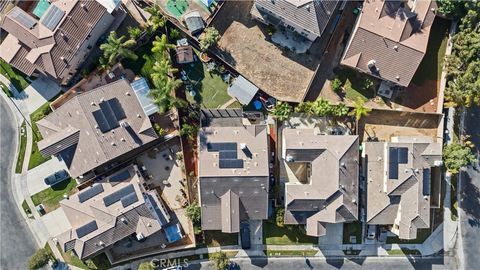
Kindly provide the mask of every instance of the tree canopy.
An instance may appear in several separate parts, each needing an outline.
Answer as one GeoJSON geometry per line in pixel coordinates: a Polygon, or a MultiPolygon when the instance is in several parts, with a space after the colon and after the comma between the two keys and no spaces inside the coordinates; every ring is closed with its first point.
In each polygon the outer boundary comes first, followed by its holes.
{"type": "Polygon", "coordinates": [[[48,252],[44,249],[42,248],[38,250],[29,258],[28,264],[28,268],[31,270],[39,269],[47,264],[50,258],[50,256],[48,252]]]}
{"type": "Polygon", "coordinates": [[[218,41],[219,41],[221,37],[218,31],[218,30],[213,27],[207,27],[204,32],[203,32],[199,38],[200,48],[204,51],[208,50],[210,47],[216,45],[218,41]]]}
{"type": "Polygon", "coordinates": [[[186,216],[195,224],[196,224],[200,223],[201,217],[201,209],[197,202],[191,204],[186,207],[186,216]]]}
{"type": "Polygon", "coordinates": [[[293,110],[291,105],[285,102],[279,101],[278,101],[273,109],[271,113],[274,118],[280,121],[284,121],[288,119],[293,110]]]}
{"type": "Polygon", "coordinates": [[[136,41],[131,39],[125,40],[127,36],[122,36],[118,37],[116,31],[111,31],[105,43],[101,44],[100,48],[103,52],[103,58],[100,62],[109,66],[113,66],[116,62],[119,57],[124,58],[129,58],[135,61],[138,57],[130,48],[136,45],[136,41]]]}
{"type": "Polygon", "coordinates": [[[462,167],[472,164],[476,162],[476,158],[472,151],[472,149],[466,145],[458,142],[453,143],[445,146],[443,150],[443,159],[445,166],[449,172],[453,174],[457,174],[462,167]]]}
{"type": "Polygon", "coordinates": [[[222,251],[217,252],[213,253],[209,256],[209,260],[213,262],[217,270],[223,270],[230,264],[230,260],[228,258],[226,253],[222,251]]]}
{"type": "Polygon", "coordinates": [[[367,108],[364,106],[365,102],[364,100],[359,97],[358,97],[356,101],[354,103],[354,107],[353,109],[349,114],[355,117],[358,122],[363,116],[367,116],[372,110],[371,108],[367,108]]]}

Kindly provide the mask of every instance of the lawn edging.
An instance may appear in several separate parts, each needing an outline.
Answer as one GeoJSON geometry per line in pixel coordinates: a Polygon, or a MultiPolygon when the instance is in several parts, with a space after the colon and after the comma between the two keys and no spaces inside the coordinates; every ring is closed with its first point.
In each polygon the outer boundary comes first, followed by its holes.
{"type": "Polygon", "coordinates": [[[26,123],[27,122],[23,121],[22,122],[19,134],[19,145],[17,159],[15,170],[15,173],[20,174],[18,173],[22,173],[23,165],[26,151],[27,137],[26,123]]]}

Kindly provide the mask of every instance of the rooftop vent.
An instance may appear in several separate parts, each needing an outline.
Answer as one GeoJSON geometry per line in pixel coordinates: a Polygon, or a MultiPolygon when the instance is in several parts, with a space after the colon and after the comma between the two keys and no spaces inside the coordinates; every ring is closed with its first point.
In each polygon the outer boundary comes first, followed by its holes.
{"type": "Polygon", "coordinates": [[[396,45],[392,48],[397,51],[398,51],[398,46],[396,45]]]}
{"type": "Polygon", "coordinates": [[[396,78],[396,80],[399,80],[400,78],[401,77],[397,75],[396,78]]]}
{"type": "Polygon", "coordinates": [[[294,160],[294,159],[291,155],[287,155],[285,159],[287,162],[293,162],[294,160]]]}
{"type": "Polygon", "coordinates": [[[126,91],[128,92],[125,92],[126,97],[127,96],[130,96],[130,92],[126,91]]]}

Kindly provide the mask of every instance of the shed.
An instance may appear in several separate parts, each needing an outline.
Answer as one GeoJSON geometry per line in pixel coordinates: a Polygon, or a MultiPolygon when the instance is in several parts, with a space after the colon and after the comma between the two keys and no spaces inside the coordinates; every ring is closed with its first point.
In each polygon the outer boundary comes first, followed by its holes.
{"type": "Polygon", "coordinates": [[[135,93],[144,111],[147,116],[150,116],[158,112],[159,110],[158,106],[154,104],[152,99],[151,99],[149,95],[150,89],[149,87],[146,79],[142,77],[136,80],[131,83],[131,86],[135,93]]]}
{"type": "Polygon", "coordinates": [[[244,105],[248,105],[258,91],[258,87],[257,87],[249,81],[242,76],[238,76],[233,82],[227,90],[229,95],[235,98],[241,103],[244,105]]]}
{"type": "Polygon", "coordinates": [[[201,33],[205,27],[205,26],[204,22],[199,12],[198,11],[194,11],[185,15],[184,18],[186,24],[188,29],[192,35],[196,35],[201,33]]]}
{"type": "Polygon", "coordinates": [[[192,47],[189,45],[185,45],[187,46],[181,45],[183,46],[177,46],[176,49],[176,57],[177,63],[182,64],[194,62],[193,51],[192,47]]]}

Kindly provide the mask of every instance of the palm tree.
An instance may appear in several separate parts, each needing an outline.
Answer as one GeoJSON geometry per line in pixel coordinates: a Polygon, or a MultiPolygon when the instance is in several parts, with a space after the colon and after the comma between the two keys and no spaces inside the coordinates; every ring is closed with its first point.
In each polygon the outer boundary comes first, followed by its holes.
{"type": "Polygon", "coordinates": [[[357,100],[354,103],[354,107],[352,111],[348,114],[354,116],[355,116],[357,123],[361,118],[363,116],[367,116],[372,110],[371,108],[367,108],[364,106],[365,102],[362,98],[358,97],[357,96],[357,100]]]}
{"type": "Polygon", "coordinates": [[[151,32],[155,32],[161,27],[165,27],[166,23],[166,19],[164,15],[162,13],[159,7],[155,3],[153,6],[145,8],[144,10],[151,14],[151,16],[148,20],[148,23],[150,27],[149,29],[151,32]]]}
{"type": "Polygon", "coordinates": [[[129,48],[135,45],[137,41],[129,39],[125,41],[126,36],[117,37],[117,33],[115,31],[111,31],[105,43],[100,45],[100,48],[103,52],[104,63],[108,64],[109,66],[113,66],[118,58],[127,58],[135,60],[139,57],[131,50],[129,48]]]}
{"type": "Polygon", "coordinates": [[[153,83],[154,88],[150,90],[150,96],[152,97],[153,101],[159,108],[159,113],[164,113],[174,107],[184,107],[187,103],[183,100],[175,97],[173,93],[182,84],[182,80],[175,79],[168,77],[164,80],[154,80],[153,83]]]}
{"type": "Polygon", "coordinates": [[[152,71],[151,75],[152,81],[166,81],[170,74],[177,72],[178,70],[171,65],[169,59],[162,59],[164,60],[156,61],[155,63],[153,67],[152,66],[152,71]]]}
{"type": "Polygon", "coordinates": [[[167,37],[164,33],[160,36],[162,37],[156,36],[154,42],[153,40],[153,45],[151,51],[154,53],[159,53],[163,57],[167,56],[168,50],[171,49],[175,48],[176,46],[172,44],[169,44],[168,41],[167,37]]]}

